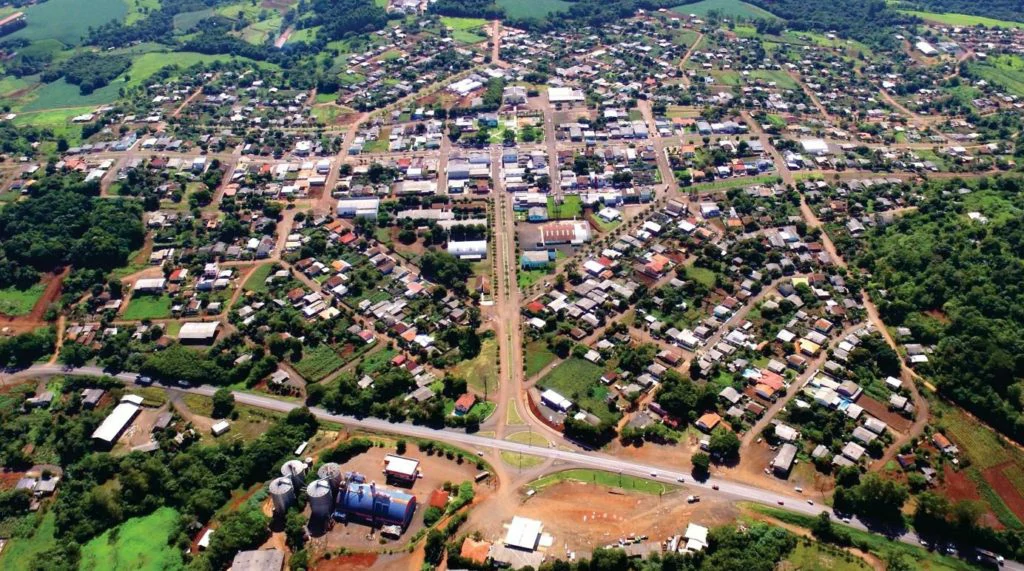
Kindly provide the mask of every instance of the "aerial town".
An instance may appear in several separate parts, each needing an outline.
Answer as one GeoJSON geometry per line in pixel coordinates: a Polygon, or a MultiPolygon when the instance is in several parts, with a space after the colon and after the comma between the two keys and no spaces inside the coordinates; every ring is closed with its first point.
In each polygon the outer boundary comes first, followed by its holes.
{"type": "Polygon", "coordinates": [[[583,570],[741,569],[942,570],[1024,569],[1024,11],[1018,0],[851,0],[842,3],[748,0],[0,0],[0,480],[0,568],[14,570],[165,570],[238,571],[482,569],[583,570]]]}

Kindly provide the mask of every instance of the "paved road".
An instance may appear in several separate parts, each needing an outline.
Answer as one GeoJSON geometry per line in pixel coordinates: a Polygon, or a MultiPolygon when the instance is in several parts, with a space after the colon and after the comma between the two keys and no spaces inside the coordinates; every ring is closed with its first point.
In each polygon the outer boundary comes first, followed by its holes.
{"type": "MultiPolygon", "coordinates": [[[[839,517],[828,507],[809,503],[806,499],[796,494],[784,495],[717,477],[712,477],[703,482],[696,482],[688,472],[622,460],[597,452],[577,452],[545,447],[539,447],[454,431],[437,429],[404,423],[392,423],[381,419],[332,414],[315,406],[311,411],[318,419],[342,424],[366,430],[384,432],[408,437],[432,439],[460,445],[472,450],[496,449],[502,451],[527,454],[561,462],[565,465],[596,469],[670,483],[683,482],[687,491],[706,496],[715,494],[731,500],[777,505],[781,502],[785,509],[805,515],[816,516],[823,511],[829,512],[835,520],[839,517]]],[[[0,377],[0,385],[41,376],[67,374],[101,376],[105,374],[100,368],[89,366],[71,369],[53,365],[35,365],[27,369],[0,377]]],[[[286,413],[301,405],[271,397],[236,391],[234,395],[237,403],[286,413]]],[[[168,388],[211,397],[218,388],[209,386],[178,389],[168,388]]],[[[918,544],[920,539],[912,532],[905,532],[897,540],[910,544],[918,544]]],[[[121,373],[113,376],[128,384],[134,384],[136,377],[135,373],[121,373]]],[[[848,525],[859,530],[870,530],[862,522],[853,518],[848,525]]],[[[1007,560],[1005,568],[1024,571],[1024,566],[1007,560]]]]}

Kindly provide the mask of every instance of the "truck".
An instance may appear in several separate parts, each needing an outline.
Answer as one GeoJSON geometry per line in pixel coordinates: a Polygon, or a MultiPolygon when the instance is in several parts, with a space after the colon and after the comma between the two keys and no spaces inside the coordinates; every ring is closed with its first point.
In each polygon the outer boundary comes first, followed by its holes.
{"type": "Polygon", "coordinates": [[[696,495],[690,495],[686,498],[687,503],[696,503],[700,501],[700,497],[696,495]]]}

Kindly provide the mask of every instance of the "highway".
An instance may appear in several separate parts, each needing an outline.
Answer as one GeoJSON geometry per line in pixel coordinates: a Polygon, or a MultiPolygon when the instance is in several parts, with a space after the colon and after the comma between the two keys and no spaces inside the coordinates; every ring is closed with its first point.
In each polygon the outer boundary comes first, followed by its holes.
{"type": "MultiPolygon", "coordinates": [[[[807,498],[795,493],[785,496],[756,487],[717,477],[711,477],[702,482],[695,481],[688,472],[622,460],[594,451],[577,452],[548,447],[539,447],[449,430],[441,430],[405,423],[395,423],[375,418],[361,418],[330,413],[318,407],[311,407],[311,412],[319,419],[369,431],[383,432],[402,436],[435,440],[458,445],[473,451],[488,449],[526,454],[562,462],[572,467],[590,468],[674,484],[682,482],[689,492],[704,496],[718,495],[731,500],[753,502],[782,507],[786,510],[814,517],[826,510],[837,523],[841,519],[827,506],[809,503],[807,498]]],[[[89,366],[69,368],[58,365],[40,364],[0,377],[3,385],[34,378],[57,375],[112,376],[128,385],[134,385],[138,375],[133,373],[108,374],[98,367],[89,366]]],[[[234,391],[235,403],[286,413],[302,405],[266,396],[234,391]]],[[[181,388],[154,384],[158,387],[212,397],[218,387],[208,386],[181,388]]],[[[916,534],[908,530],[894,539],[908,544],[919,545],[920,541],[916,534]]],[[[870,531],[867,525],[852,517],[846,525],[859,530],[870,531]]],[[[1024,565],[1013,561],[1006,561],[1002,568],[1024,571],[1024,565]]]]}

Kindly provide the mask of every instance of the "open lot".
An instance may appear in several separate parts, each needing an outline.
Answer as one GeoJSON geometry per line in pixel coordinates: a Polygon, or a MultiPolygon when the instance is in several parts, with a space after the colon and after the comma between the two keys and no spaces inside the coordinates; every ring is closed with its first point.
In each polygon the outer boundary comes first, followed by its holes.
{"type": "Polygon", "coordinates": [[[159,319],[171,316],[171,306],[172,302],[170,297],[166,295],[141,295],[131,297],[122,317],[127,320],[159,319]]]}
{"type": "Polygon", "coordinates": [[[461,362],[453,368],[451,372],[453,376],[465,379],[470,387],[477,392],[493,394],[498,388],[497,369],[497,358],[498,354],[497,341],[492,338],[483,341],[479,355],[473,359],[461,362]]]}
{"type": "Polygon", "coordinates": [[[538,382],[538,386],[554,390],[583,409],[606,421],[614,422],[622,416],[619,412],[610,410],[605,400],[610,391],[600,383],[600,378],[604,371],[602,367],[579,358],[570,358],[562,363],[550,372],[538,382]]]}
{"type": "Polygon", "coordinates": [[[146,517],[133,518],[93,539],[83,546],[81,564],[83,569],[101,569],[113,571],[125,571],[148,570],[157,571],[179,569],[183,568],[182,559],[175,547],[168,544],[169,535],[176,529],[179,516],[178,511],[164,506],[146,517]]]}
{"type": "Polygon", "coordinates": [[[538,341],[526,345],[524,353],[526,369],[525,374],[527,378],[531,378],[539,373],[558,357],[549,350],[543,341],[538,341]]]}
{"type": "Polygon", "coordinates": [[[305,347],[301,360],[292,365],[305,379],[316,382],[322,379],[345,364],[335,350],[329,344],[322,343],[313,348],[305,347]]]}
{"type": "Polygon", "coordinates": [[[29,313],[42,295],[46,288],[41,284],[37,284],[27,289],[22,290],[12,287],[0,289],[0,314],[8,316],[21,316],[29,313]]]}

